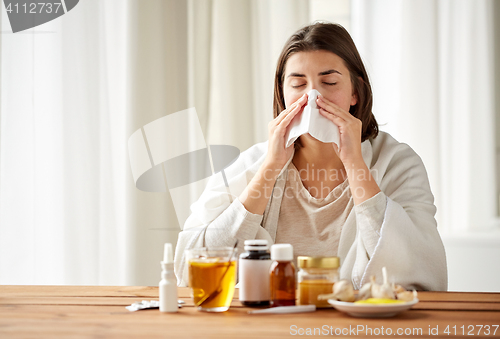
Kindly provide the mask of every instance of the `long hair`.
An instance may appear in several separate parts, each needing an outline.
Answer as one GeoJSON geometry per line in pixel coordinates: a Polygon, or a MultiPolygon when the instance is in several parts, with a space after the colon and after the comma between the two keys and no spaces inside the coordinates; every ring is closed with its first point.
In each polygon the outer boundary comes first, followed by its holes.
{"type": "Polygon", "coordinates": [[[300,52],[323,50],[331,52],[343,59],[349,71],[353,88],[357,96],[357,104],[350,107],[349,112],[355,117],[362,121],[362,142],[369,138],[375,138],[378,134],[378,124],[372,112],[372,92],[367,73],[358,51],[349,33],[341,25],[330,23],[315,23],[299,30],[291,36],[285,45],[278,60],[275,77],[274,90],[274,106],[273,110],[275,119],[285,108],[285,102],[283,92],[284,75],[286,64],[291,55],[300,52]]]}

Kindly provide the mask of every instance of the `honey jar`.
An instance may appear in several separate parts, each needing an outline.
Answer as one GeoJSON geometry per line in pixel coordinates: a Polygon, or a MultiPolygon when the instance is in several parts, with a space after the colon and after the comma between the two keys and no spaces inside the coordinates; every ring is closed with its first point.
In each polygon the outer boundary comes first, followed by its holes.
{"type": "Polygon", "coordinates": [[[318,300],[317,297],[321,294],[330,294],[333,290],[333,284],[339,280],[338,270],[340,265],[340,261],[338,257],[319,257],[299,256],[297,259],[299,269],[298,276],[298,305],[315,305],[319,308],[324,308],[331,307],[327,300],[318,300]]]}

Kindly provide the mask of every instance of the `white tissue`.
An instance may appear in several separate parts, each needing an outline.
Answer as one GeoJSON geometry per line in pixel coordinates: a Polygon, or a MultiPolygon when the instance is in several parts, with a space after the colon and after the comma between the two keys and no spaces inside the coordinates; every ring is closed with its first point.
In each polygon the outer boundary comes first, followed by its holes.
{"type": "Polygon", "coordinates": [[[300,136],[307,133],[318,140],[325,143],[336,143],[339,147],[339,131],[337,125],[320,114],[319,109],[316,103],[317,96],[321,93],[314,89],[307,93],[308,95],[308,102],[303,111],[299,119],[294,119],[289,128],[286,140],[286,147],[288,147],[300,136]]]}

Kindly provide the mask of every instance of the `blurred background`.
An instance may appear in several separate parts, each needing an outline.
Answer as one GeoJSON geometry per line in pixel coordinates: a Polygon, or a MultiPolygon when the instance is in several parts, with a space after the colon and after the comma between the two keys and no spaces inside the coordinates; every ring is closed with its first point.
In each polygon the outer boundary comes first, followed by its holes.
{"type": "Polygon", "coordinates": [[[373,111],[382,129],[409,145],[424,159],[438,210],[437,220],[447,253],[450,291],[500,291],[500,200],[500,0],[86,0],[62,17],[31,29],[13,34],[3,5],[1,9],[0,60],[0,284],[135,285],[156,285],[160,279],[160,262],[165,241],[175,243],[180,229],[169,192],[153,193],[136,189],[128,157],[127,140],[137,129],[161,117],[195,106],[207,144],[233,145],[242,150],[267,139],[267,124],[272,118],[273,80],[278,56],[287,38],[300,27],[318,20],[340,23],[351,33],[368,70],[374,94],[373,111]]]}

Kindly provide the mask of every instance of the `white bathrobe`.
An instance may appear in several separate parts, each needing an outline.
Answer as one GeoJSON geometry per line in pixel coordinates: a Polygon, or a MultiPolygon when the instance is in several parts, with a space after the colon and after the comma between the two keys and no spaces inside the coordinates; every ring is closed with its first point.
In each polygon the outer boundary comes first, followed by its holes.
{"type": "MultiPolygon", "coordinates": [[[[338,253],[341,262],[340,278],[351,281],[355,289],[359,289],[374,274],[381,283],[381,270],[385,265],[389,274],[389,280],[410,289],[447,291],[447,270],[445,253],[434,216],[436,211],[426,171],[421,159],[408,145],[398,142],[387,133],[380,132],[377,138],[362,142],[362,156],[385,197],[385,215],[381,225],[371,218],[370,209],[378,207],[372,203],[362,203],[352,209],[341,231],[338,253]]],[[[275,241],[282,195],[286,181],[287,169],[293,155],[279,175],[264,214],[258,215],[248,212],[237,198],[256,173],[266,157],[268,142],[255,145],[240,154],[239,158],[224,171],[229,188],[225,183],[221,173],[214,175],[209,181],[199,200],[190,207],[192,212],[179,236],[175,256],[175,268],[179,285],[184,286],[188,280],[184,250],[193,247],[233,246],[236,239],[240,240],[238,247],[242,251],[245,239],[267,239],[271,244],[275,241]]]]}

